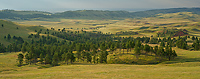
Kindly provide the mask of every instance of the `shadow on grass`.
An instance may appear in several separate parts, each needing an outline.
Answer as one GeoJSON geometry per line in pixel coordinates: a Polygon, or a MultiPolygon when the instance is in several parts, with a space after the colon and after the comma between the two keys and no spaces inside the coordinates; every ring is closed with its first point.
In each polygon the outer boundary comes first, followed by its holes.
{"type": "Polygon", "coordinates": [[[182,57],[178,57],[170,61],[166,61],[161,64],[173,64],[180,63],[193,62],[200,62],[200,58],[190,58],[182,57]]]}
{"type": "Polygon", "coordinates": [[[68,64],[71,65],[95,65],[97,64],[89,63],[79,62],[75,62],[72,64],[68,64]]]}

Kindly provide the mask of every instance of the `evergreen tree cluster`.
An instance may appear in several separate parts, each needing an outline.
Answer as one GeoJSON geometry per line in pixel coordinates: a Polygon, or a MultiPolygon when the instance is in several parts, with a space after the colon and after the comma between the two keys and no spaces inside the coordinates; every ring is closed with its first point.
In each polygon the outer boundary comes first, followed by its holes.
{"type": "Polygon", "coordinates": [[[193,48],[194,46],[194,50],[200,50],[200,40],[197,38],[193,39],[195,40],[192,45],[193,48]]]}
{"type": "Polygon", "coordinates": [[[119,37],[118,35],[108,34],[104,34],[100,32],[95,33],[93,32],[87,32],[82,30],[80,31],[67,31],[62,29],[63,31],[56,32],[52,32],[52,35],[57,37],[53,37],[49,35],[45,36],[40,35],[41,31],[37,31],[36,37],[33,34],[29,36],[33,36],[35,37],[28,38],[32,41],[28,42],[24,42],[22,38],[14,36],[11,39],[11,35],[8,34],[5,39],[9,41],[17,40],[21,42],[19,42],[10,44],[7,48],[3,45],[0,46],[1,52],[14,52],[21,51],[23,52],[22,56],[20,54],[19,62],[19,66],[21,62],[21,57],[25,56],[24,57],[26,64],[37,64],[38,62],[42,64],[50,64],[54,66],[58,66],[60,62],[64,62],[68,64],[77,61],[75,62],[80,62],[101,63],[107,63],[107,57],[108,55],[113,53],[116,49],[120,49],[120,53],[126,49],[127,53],[131,52],[132,49],[134,49],[135,53],[134,55],[139,59],[140,55],[148,55],[152,54],[160,58],[161,59],[167,58],[170,60],[177,56],[175,51],[170,48],[176,46],[181,48],[182,47],[187,49],[187,46],[183,47],[187,42],[183,43],[187,38],[188,37],[184,38],[179,37],[178,39],[173,38],[167,38],[159,39],[161,38],[139,37],[135,38],[131,37],[119,37]],[[160,43],[160,47],[156,46],[152,47],[147,44],[153,43],[151,42],[160,43]],[[109,49],[110,53],[107,53],[109,49]],[[63,38],[59,40],[58,39],[58,38],[63,38]]]}
{"type": "Polygon", "coordinates": [[[176,42],[176,46],[179,48],[188,50],[186,49],[188,49],[187,41],[185,40],[187,40],[187,36],[183,38],[181,38],[180,35],[176,42]]]}

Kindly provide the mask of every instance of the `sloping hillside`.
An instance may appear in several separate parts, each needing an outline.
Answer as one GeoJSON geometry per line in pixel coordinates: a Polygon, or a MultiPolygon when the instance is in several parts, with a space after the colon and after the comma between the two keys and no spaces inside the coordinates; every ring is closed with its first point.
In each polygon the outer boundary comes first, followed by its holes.
{"type": "MultiPolygon", "coordinates": [[[[28,39],[28,35],[32,33],[36,33],[34,31],[34,29],[30,28],[34,26],[28,26],[27,24],[27,26],[16,24],[18,23],[12,23],[14,22],[4,20],[0,20],[0,43],[2,43],[6,45],[10,44],[12,42],[10,41],[9,41],[5,38],[4,38],[6,35],[6,38],[9,33],[12,39],[13,36],[19,37],[19,36],[23,38],[25,40],[31,40],[29,39],[28,39]]],[[[38,27],[37,27],[38,29],[40,28],[38,27]]]]}

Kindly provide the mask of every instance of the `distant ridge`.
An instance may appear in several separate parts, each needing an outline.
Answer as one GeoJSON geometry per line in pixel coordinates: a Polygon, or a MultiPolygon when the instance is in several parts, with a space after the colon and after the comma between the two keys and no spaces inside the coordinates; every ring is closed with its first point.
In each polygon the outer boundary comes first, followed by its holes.
{"type": "Polygon", "coordinates": [[[132,16],[143,17],[148,17],[153,16],[160,13],[164,14],[171,13],[185,12],[191,12],[195,14],[199,14],[200,16],[200,8],[171,8],[167,9],[156,9],[144,11],[140,11],[131,13],[132,16]]]}
{"type": "Polygon", "coordinates": [[[55,14],[49,12],[37,11],[24,11],[6,10],[1,10],[0,13],[0,19],[4,19],[21,20],[30,20],[36,18],[59,18],[76,19],[116,19],[133,18],[150,17],[160,13],[165,14],[169,13],[186,12],[191,12],[195,14],[199,14],[200,16],[200,8],[172,8],[168,9],[158,9],[143,11],[134,12],[122,11],[112,11],[94,10],[83,10],[71,11],[67,11],[59,13],[55,13],[55,14]]]}

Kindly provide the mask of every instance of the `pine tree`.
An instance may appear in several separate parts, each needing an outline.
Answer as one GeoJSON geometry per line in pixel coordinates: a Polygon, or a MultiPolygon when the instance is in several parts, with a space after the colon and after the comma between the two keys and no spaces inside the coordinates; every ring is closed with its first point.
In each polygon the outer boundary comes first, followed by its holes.
{"type": "Polygon", "coordinates": [[[141,43],[140,40],[137,40],[135,46],[137,46],[139,49],[141,47],[141,43]]]}
{"type": "Polygon", "coordinates": [[[157,56],[161,58],[162,58],[163,55],[164,57],[164,52],[165,54],[163,47],[162,46],[160,47],[159,48],[156,53],[157,56]]]}
{"type": "Polygon", "coordinates": [[[9,33],[7,36],[7,40],[10,40],[11,39],[11,35],[9,33]]]}
{"type": "Polygon", "coordinates": [[[90,53],[87,52],[86,55],[87,62],[90,62],[91,63],[92,58],[90,54],[90,53]]]}
{"type": "Polygon", "coordinates": [[[81,59],[81,46],[82,45],[78,44],[76,46],[76,52],[77,50],[76,57],[79,59],[77,60],[81,59]]]}
{"type": "Polygon", "coordinates": [[[28,50],[26,50],[26,46],[23,44],[21,49],[22,53],[24,53],[28,50]]]}
{"type": "MultiPolygon", "coordinates": [[[[133,40],[131,43],[130,41],[131,48],[134,48],[135,44],[135,42],[133,40]]],[[[131,49],[130,50],[131,52],[131,49]]]]}
{"type": "Polygon", "coordinates": [[[10,45],[7,46],[7,51],[11,53],[13,51],[13,47],[11,43],[10,45]]]}
{"type": "Polygon", "coordinates": [[[192,38],[193,42],[195,39],[195,37],[193,35],[192,38]]]}
{"type": "Polygon", "coordinates": [[[99,58],[100,62],[101,63],[107,63],[107,58],[108,52],[106,51],[101,51],[100,56],[100,60],[99,58]]]}
{"type": "Polygon", "coordinates": [[[43,63],[44,60],[43,59],[44,57],[42,53],[40,55],[40,61],[42,65],[43,63]]]}
{"type": "Polygon", "coordinates": [[[52,60],[52,64],[53,66],[57,66],[58,64],[59,58],[58,53],[54,53],[52,60]]]}
{"type": "Polygon", "coordinates": [[[27,64],[29,64],[30,60],[28,53],[26,53],[25,58],[26,65],[27,64]]]}
{"type": "Polygon", "coordinates": [[[126,47],[125,43],[122,43],[123,54],[124,54],[124,50],[126,47]]]}
{"type": "Polygon", "coordinates": [[[128,50],[131,49],[130,41],[129,40],[126,44],[127,52],[128,54],[128,50]]]}
{"type": "Polygon", "coordinates": [[[174,49],[172,53],[172,58],[178,57],[177,56],[177,55],[174,49]]]}
{"type": "Polygon", "coordinates": [[[146,44],[145,44],[144,49],[146,52],[145,54],[146,56],[149,51],[150,53],[150,46],[146,44]]]}
{"type": "Polygon", "coordinates": [[[69,52],[70,56],[70,61],[72,65],[72,62],[76,61],[75,60],[74,52],[73,54],[72,51],[69,52]]]}
{"type": "Polygon", "coordinates": [[[96,62],[96,55],[93,55],[92,60],[95,65],[96,62]]]}
{"type": "Polygon", "coordinates": [[[139,59],[140,51],[140,49],[137,44],[134,49],[136,58],[139,59]]]}
{"type": "Polygon", "coordinates": [[[165,46],[165,42],[163,40],[160,44],[160,46],[166,47],[165,46]]]}
{"type": "Polygon", "coordinates": [[[24,58],[23,54],[19,54],[18,57],[17,61],[18,60],[19,61],[18,66],[22,66],[23,64],[23,58],[24,58]]]}
{"type": "Polygon", "coordinates": [[[167,52],[167,55],[169,62],[173,56],[173,52],[171,47],[170,47],[167,52]]]}
{"type": "Polygon", "coordinates": [[[18,48],[16,44],[14,43],[12,44],[14,52],[17,52],[18,50],[18,48]]]}
{"type": "Polygon", "coordinates": [[[110,47],[110,52],[111,50],[112,54],[115,49],[114,45],[112,44],[110,47]]]}
{"type": "Polygon", "coordinates": [[[106,51],[106,47],[104,41],[102,44],[101,42],[100,48],[102,51],[106,51]]]}
{"type": "Polygon", "coordinates": [[[46,54],[44,61],[45,61],[45,64],[51,64],[51,56],[50,58],[49,54],[46,54]]]}

